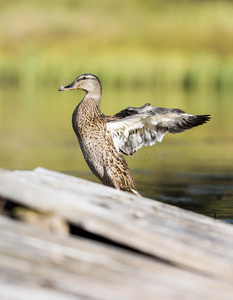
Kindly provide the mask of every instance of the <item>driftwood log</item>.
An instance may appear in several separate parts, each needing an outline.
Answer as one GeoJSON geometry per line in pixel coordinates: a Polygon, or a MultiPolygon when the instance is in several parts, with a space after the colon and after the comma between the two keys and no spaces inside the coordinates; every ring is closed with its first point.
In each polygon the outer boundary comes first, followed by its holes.
{"type": "Polygon", "coordinates": [[[54,216],[77,229],[78,235],[64,235],[49,232],[31,225],[21,223],[0,215],[0,299],[87,299],[139,299],[199,299],[233,299],[233,226],[228,224],[152,200],[139,197],[94,183],[37,167],[34,171],[14,171],[0,170],[0,196],[31,209],[54,216]]]}

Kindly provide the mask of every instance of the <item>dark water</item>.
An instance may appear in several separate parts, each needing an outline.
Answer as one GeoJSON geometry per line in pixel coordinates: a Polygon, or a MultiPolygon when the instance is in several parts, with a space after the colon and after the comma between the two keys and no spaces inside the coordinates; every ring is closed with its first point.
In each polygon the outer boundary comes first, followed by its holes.
{"type": "Polygon", "coordinates": [[[173,176],[169,176],[169,174],[165,174],[167,179],[162,182],[159,186],[152,186],[151,190],[142,192],[149,197],[189,210],[228,222],[233,222],[233,176],[225,174],[174,174],[173,176]]]}
{"type": "MultiPolygon", "coordinates": [[[[233,104],[231,91],[195,91],[187,93],[180,90],[157,90],[145,88],[135,89],[119,90],[115,89],[103,90],[103,96],[101,110],[107,114],[113,114],[127,106],[140,106],[148,101],[155,106],[182,108],[189,113],[200,114],[212,114],[212,120],[207,124],[177,135],[167,134],[162,142],[152,147],[144,147],[137,152],[132,159],[126,158],[133,173],[139,192],[144,196],[229,222],[233,222],[233,122],[232,118],[233,104]]],[[[57,87],[47,90],[41,88],[37,90],[19,89],[5,89],[0,92],[0,167],[11,169],[32,169],[38,166],[60,171],[98,182],[89,170],[83,158],[71,125],[71,117],[73,110],[85,93],[76,91],[64,93],[57,93],[57,87]]]]}

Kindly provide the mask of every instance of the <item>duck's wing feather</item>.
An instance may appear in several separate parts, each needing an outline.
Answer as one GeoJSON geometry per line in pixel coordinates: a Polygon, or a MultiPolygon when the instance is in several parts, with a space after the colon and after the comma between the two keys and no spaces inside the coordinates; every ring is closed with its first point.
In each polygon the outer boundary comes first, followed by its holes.
{"type": "Polygon", "coordinates": [[[156,141],[161,142],[164,136],[168,132],[173,133],[173,134],[182,132],[205,123],[210,119],[210,115],[196,115],[186,114],[183,110],[177,109],[169,109],[157,107],[153,107],[148,103],[138,108],[132,107],[128,107],[115,115],[107,117],[107,130],[112,136],[115,147],[117,150],[122,152],[127,155],[132,155],[144,145],[152,145],[156,143],[156,141]]]}

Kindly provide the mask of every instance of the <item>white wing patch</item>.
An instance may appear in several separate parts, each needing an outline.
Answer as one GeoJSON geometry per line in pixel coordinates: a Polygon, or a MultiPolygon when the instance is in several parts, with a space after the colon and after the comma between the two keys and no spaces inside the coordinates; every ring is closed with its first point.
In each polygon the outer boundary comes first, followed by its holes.
{"type": "Polygon", "coordinates": [[[210,120],[210,115],[193,115],[185,113],[183,110],[177,109],[169,109],[158,107],[153,107],[148,103],[140,107],[128,107],[115,115],[114,116],[116,119],[107,123],[107,131],[111,134],[116,149],[128,155],[132,155],[143,146],[152,145],[156,143],[156,141],[161,142],[165,134],[169,132],[173,134],[182,132],[205,123],[210,120]]]}
{"type": "MultiPolygon", "coordinates": [[[[117,151],[121,151],[128,155],[132,155],[139,149],[143,146],[154,145],[156,141],[161,142],[164,136],[169,130],[168,128],[173,126],[171,124],[175,123],[178,116],[177,114],[171,115],[160,115],[158,114],[153,116],[141,116],[139,115],[114,121],[107,123],[107,130],[111,133],[115,147],[117,151]]],[[[183,117],[188,114],[183,114],[182,113],[183,117]]]]}

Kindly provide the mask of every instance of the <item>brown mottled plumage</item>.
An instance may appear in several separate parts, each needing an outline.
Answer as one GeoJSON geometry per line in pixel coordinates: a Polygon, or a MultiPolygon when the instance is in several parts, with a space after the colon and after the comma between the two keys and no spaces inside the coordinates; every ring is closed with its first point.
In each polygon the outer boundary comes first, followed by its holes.
{"type": "Polygon", "coordinates": [[[132,175],[122,153],[128,155],[132,155],[140,148],[144,145],[152,145],[157,141],[161,141],[163,137],[167,132],[176,133],[181,132],[204,123],[210,119],[209,115],[203,115],[199,116],[186,114],[184,111],[177,109],[168,109],[155,107],[151,107],[149,103],[139,108],[129,107],[113,116],[107,116],[102,113],[99,107],[100,105],[102,88],[99,80],[94,74],[84,74],[79,76],[76,80],[69,85],[60,88],[59,91],[78,89],[84,90],[86,94],[73,113],[72,122],[74,131],[78,138],[80,146],[87,164],[95,175],[101,180],[103,184],[118,189],[131,192],[138,195],[132,175]]]}

